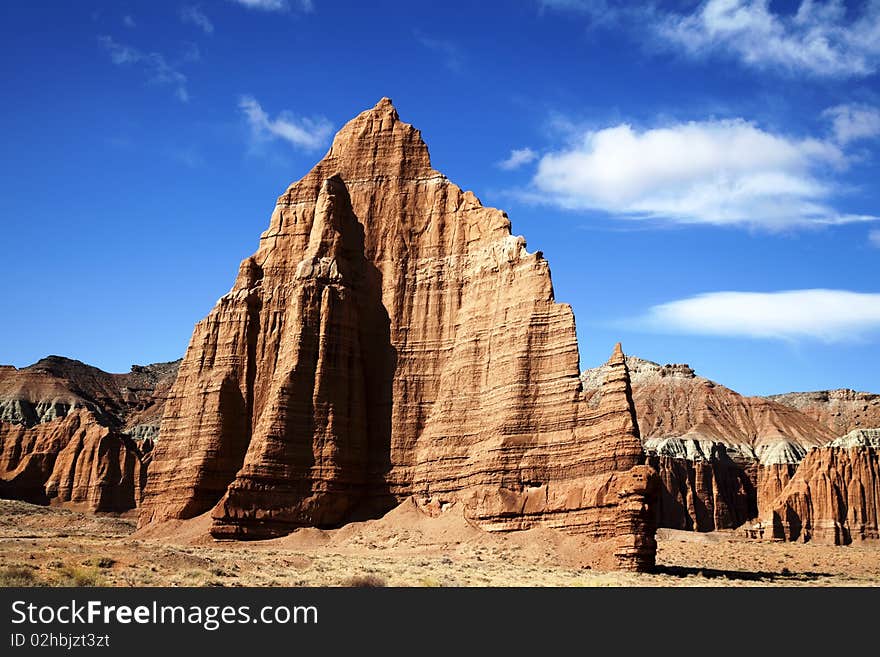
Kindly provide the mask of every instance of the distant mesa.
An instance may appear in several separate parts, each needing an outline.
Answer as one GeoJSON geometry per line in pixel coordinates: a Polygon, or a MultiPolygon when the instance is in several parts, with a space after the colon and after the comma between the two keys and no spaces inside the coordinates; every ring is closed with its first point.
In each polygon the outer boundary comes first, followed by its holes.
{"type": "Polygon", "coordinates": [[[134,508],[139,502],[154,441],[158,434],[165,398],[176,377],[179,361],[142,366],[135,365],[129,374],[110,374],[78,361],[58,356],[50,356],[20,370],[10,366],[0,367],[0,496],[40,503],[63,503],[93,511],[121,512],[134,508]]]}
{"type": "MultiPolygon", "coordinates": [[[[687,364],[663,365],[628,355],[634,402],[648,463],[658,469],[662,483],[657,520],[661,527],[702,531],[746,527],[758,536],[845,543],[876,538],[878,525],[877,505],[880,500],[875,473],[879,471],[876,430],[859,429],[864,426],[880,426],[880,395],[850,390],[834,390],[748,398],[697,374],[687,364]],[[830,484],[836,492],[819,492],[830,484]],[[841,476],[841,468],[852,475],[841,476]]],[[[599,382],[605,374],[605,366],[582,373],[585,392],[595,406],[602,397],[599,382]]]]}

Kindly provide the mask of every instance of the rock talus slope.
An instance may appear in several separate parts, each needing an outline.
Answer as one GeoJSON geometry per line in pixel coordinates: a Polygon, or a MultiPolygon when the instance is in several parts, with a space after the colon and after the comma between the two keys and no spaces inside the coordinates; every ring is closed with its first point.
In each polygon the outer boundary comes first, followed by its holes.
{"type": "Polygon", "coordinates": [[[655,479],[645,462],[630,397],[626,365],[619,349],[613,354],[603,404],[589,405],[581,390],[573,315],[569,306],[555,303],[548,265],[540,253],[529,253],[502,211],[485,207],[433,168],[419,131],[402,121],[388,99],[344,125],[324,158],[279,198],[257,252],[243,262],[233,288],[196,327],[166,407],[143,504],[140,523],[193,516],[212,509],[215,536],[255,538],[282,534],[302,525],[331,525],[380,512],[413,495],[428,509],[441,509],[458,500],[465,504],[468,516],[487,529],[511,530],[542,523],[609,544],[621,568],[643,568],[654,560],[651,501],[655,479]]]}

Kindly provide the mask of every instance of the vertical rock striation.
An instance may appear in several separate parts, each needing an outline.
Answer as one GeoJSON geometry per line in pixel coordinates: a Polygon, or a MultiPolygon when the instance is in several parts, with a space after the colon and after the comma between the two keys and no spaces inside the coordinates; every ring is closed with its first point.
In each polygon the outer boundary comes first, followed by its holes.
{"type": "Polygon", "coordinates": [[[809,451],[794,474],[773,502],[767,515],[767,524],[771,527],[774,537],[792,541],[812,541],[829,544],[844,545],[855,542],[880,539],[880,433],[880,429],[857,430],[822,447],[809,451]]]}
{"type": "Polygon", "coordinates": [[[170,396],[148,476],[141,522],[190,517],[212,509],[214,536],[255,538],[279,535],[303,525],[327,526],[378,513],[413,495],[428,509],[463,500],[470,517],[489,530],[512,530],[543,523],[608,544],[621,567],[642,568],[653,562],[653,531],[648,514],[654,479],[644,461],[628,385],[627,366],[619,347],[612,357],[602,405],[590,405],[581,391],[573,313],[568,305],[555,303],[549,268],[541,253],[529,253],[504,213],[484,206],[433,168],[419,131],[401,121],[388,98],[344,125],[324,158],[279,198],[257,252],[243,262],[233,288],[196,327],[170,396]]]}
{"type": "Polygon", "coordinates": [[[31,366],[19,369],[9,366],[0,367],[0,496],[42,503],[69,503],[92,511],[124,511],[136,507],[146,479],[146,468],[154,439],[158,432],[164,398],[176,375],[177,363],[162,363],[135,367],[127,374],[110,374],[75,360],[50,355],[31,366]]]}
{"type": "MultiPolygon", "coordinates": [[[[696,374],[687,364],[662,365],[630,356],[626,359],[631,373],[634,401],[648,462],[658,470],[661,482],[657,519],[660,526],[678,529],[704,531],[737,527],[766,510],[791,477],[807,450],[823,444],[834,437],[833,430],[791,407],[765,398],[745,396],[696,374]]],[[[582,379],[590,405],[599,404],[603,394],[601,384],[607,368],[603,366],[583,372],[582,379]]]]}
{"type": "Polygon", "coordinates": [[[64,416],[31,427],[21,424],[5,425],[0,433],[0,496],[38,503],[69,503],[93,511],[124,511],[135,507],[140,497],[143,454],[133,439],[103,425],[88,409],[76,409],[64,416]]]}

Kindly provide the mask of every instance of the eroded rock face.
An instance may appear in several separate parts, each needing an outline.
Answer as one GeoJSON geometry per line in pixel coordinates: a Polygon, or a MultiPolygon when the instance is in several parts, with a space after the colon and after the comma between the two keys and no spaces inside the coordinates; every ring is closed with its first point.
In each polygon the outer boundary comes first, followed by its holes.
{"type": "Polygon", "coordinates": [[[279,535],[303,525],[330,525],[382,511],[415,494],[427,508],[463,501],[470,517],[489,530],[514,530],[541,523],[609,542],[622,567],[641,568],[653,561],[654,548],[649,503],[655,479],[644,463],[623,354],[617,349],[611,361],[602,403],[590,406],[581,391],[574,321],[570,306],[555,303],[548,265],[540,253],[529,253],[522,238],[512,236],[506,214],[481,204],[432,168],[421,134],[400,119],[390,101],[385,99],[344,126],[316,168],[281,195],[256,253],[243,262],[234,287],[196,327],[166,408],[142,509],[141,523],[196,515],[213,508],[215,536],[260,537],[279,535]]]}
{"type": "MultiPolygon", "coordinates": [[[[632,382],[633,396],[648,462],[659,470],[662,487],[658,510],[658,524],[663,527],[704,531],[736,527],[759,516],[761,509],[766,509],[786,484],[809,448],[824,444],[835,436],[833,430],[789,406],[760,397],[745,397],[695,373],[687,364],[662,365],[630,356],[627,360],[632,382]]],[[[585,391],[592,404],[599,404],[602,392],[598,384],[606,372],[601,366],[582,374],[585,391]]]]}
{"type": "MultiPolygon", "coordinates": [[[[812,541],[829,544],[845,545],[854,542],[880,539],[880,454],[877,447],[868,442],[864,445],[854,441],[851,446],[831,445],[811,450],[806,456],[793,476],[774,501],[766,521],[774,537],[792,541],[812,541]]],[[[874,432],[880,436],[880,430],[874,432]]]]}
{"type": "Polygon", "coordinates": [[[122,511],[136,507],[146,479],[146,467],[160,421],[164,399],[176,375],[177,362],[134,367],[128,374],[110,374],[71,359],[50,356],[29,367],[18,369],[8,366],[0,368],[0,496],[42,503],[71,503],[90,510],[122,511]]]}
{"type": "Polygon", "coordinates": [[[648,463],[658,470],[662,484],[658,523],[663,527],[686,530],[703,531],[736,527],[757,516],[757,475],[759,467],[755,461],[735,461],[728,454],[723,443],[711,443],[711,448],[704,458],[694,459],[668,456],[661,452],[648,450],[648,463]]]}
{"type": "Polygon", "coordinates": [[[796,392],[770,396],[770,400],[792,407],[830,429],[837,436],[841,436],[853,430],[880,427],[880,394],[856,391],[849,389],[804,392],[796,392]]]}
{"type": "Polygon", "coordinates": [[[70,503],[92,511],[124,511],[135,507],[141,491],[143,454],[131,438],[101,424],[100,420],[88,410],[80,408],[60,417],[29,427],[23,424],[3,424],[0,433],[0,496],[39,503],[70,503]]]}

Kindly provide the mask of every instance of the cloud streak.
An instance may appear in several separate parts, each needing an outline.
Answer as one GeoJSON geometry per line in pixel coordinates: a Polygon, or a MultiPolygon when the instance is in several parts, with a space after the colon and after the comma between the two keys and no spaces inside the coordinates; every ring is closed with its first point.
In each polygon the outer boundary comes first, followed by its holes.
{"type": "MultiPolygon", "coordinates": [[[[187,77],[173,64],[168,61],[160,52],[145,52],[118,42],[109,36],[100,36],[98,40],[100,45],[108,54],[113,64],[120,66],[136,65],[141,67],[146,74],[148,83],[172,87],[175,95],[180,102],[188,102],[190,98],[187,86],[187,77]]],[[[198,59],[197,50],[191,50],[185,58],[189,61],[198,59]]]]}
{"type": "Polygon", "coordinates": [[[720,56],[736,60],[746,67],[789,74],[844,78],[868,76],[880,70],[880,1],[871,0],[849,9],[839,0],[824,2],[804,0],[796,5],[796,11],[786,15],[775,12],[769,0],[705,0],[688,12],[670,10],[659,2],[634,3],[623,0],[536,0],[541,13],[550,10],[581,15],[595,28],[638,26],[639,40],[652,50],[658,47],[675,50],[695,59],[720,56]]]}
{"type": "Polygon", "coordinates": [[[307,150],[315,150],[325,145],[333,131],[333,125],[324,117],[309,118],[305,117],[297,117],[287,111],[282,111],[275,119],[271,119],[259,103],[253,96],[245,95],[240,98],[238,107],[243,114],[251,130],[252,137],[258,141],[265,141],[279,139],[285,141],[295,147],[307,150]]]}
{"type": "Polygon", "coordinates": [[[497,166],[504,170],[514,170],[537,159],[538,155],[535,151],[527,147],[525,148],[511,150],[510,155],[505,159],[499,162],[497,166]]]}
{"type": "Polygon", "coordinates": [[[847,159],[837,144],[814,139],[797,139],[768,132],[743,119],[693,121],[640,131],[627,124],[578,133],[569,147],[543,155],[526,198],[572,210],[599,210],[630,219],[649,219],[678,224],[736,225],[772,230],[877,220],[875,216],[838,213],[829,202],[834,194],[833,173],[846,167],[847,159]]]}
{"type": "Polygon", "coordinates": [[[202,11],[200,7],[192,5],[188,5],[181,8],[179,13],[180,19],[183,23],[188,23],[197,27],[207,34],[214,33],[214,25],[207,15],[202,11]]]}
{"type": "Polygon", "coordinates": [[[880,331],[880,294],[828,289],[807,289],[764,293],[754,292],[712,292],[654,306],[643,316],[633,322],[639,328],[654,332],[793,341],[811,340],[827,343],[836,343],[860,341],[880,331]]]}
{"type": "MultiPolygon", "coordinates": [[[[268,12],[284,12],[290,10],[290,3],[286,0],[231,0],[245,8],[268,12]]],[[[294,4],[303,12],[309,13],[314,11],[314,4],[313,0],[295,0],[294,4]]]]}
{"type": "Polygon", "coordinates": [[[880,109],[866,105],[839,105],[826,110],[823,115],[831,120],[835,138],[838,143],[845,144],[857,140],[871,138],[880,135],[880,109]]]}
{"type": "Polygon", "coordinates": [[[804,0],[793,15],[784,16],[772,11],[767,0],[709,0],[689,15],[667,14],[657,24],[657,33],[662,39],[696,57],[717,53],[734,57],[747,66],[761,69],[776,68],[792,73],[805,73],[818,76],[839,77],[866,76],[876,72],[880,63],[880,3],[870,0],[856,19],[848,19],[846,5],[838,1],[823,3],[804,0]]]}
{"type": "Polygon", "coordinates": [[[451,70],[457,72],[461,72],[464,68],[465,58],[460,47],[454,42],[427,36],[416,30],[415,36],[418,41],[423,47],[440,55],[445,66],[451,70]]]}

